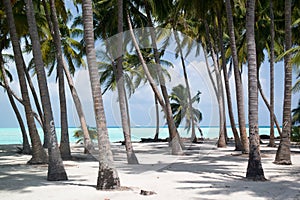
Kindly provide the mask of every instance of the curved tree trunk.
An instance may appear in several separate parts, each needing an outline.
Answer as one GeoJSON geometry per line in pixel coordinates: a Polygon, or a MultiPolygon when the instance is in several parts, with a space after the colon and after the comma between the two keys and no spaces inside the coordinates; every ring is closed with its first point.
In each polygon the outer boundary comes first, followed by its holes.
{"type": "Polygon", "coordinates": [[[182,53],[182,48],[180,43],[177,31],[174,28],[174,35],[177,45],[178,46],[181,60],[181,62],[183,70],[184,78],[187,91],[188,97],[188,106],[190,117],[192,129],[191,140],[193,142],[197,142],[197,138],[195,132],[195,123],[193,113],[192,100],[191,96],[191,92],[189,83],[186,69],[183,52],[182,53]]]}
{"type": "Polygon", "coordinates": [[[86,52],[91,86],[94,106],[95,118],[98,136],[99,158],[99,168],[98,173],[97,184],[96,188],[100,190],[107,189],[112,189],[120,187],[120,181],[116,169],[113,164],[113,155],[111,149],[109,140],[105,114],[104,110],[101,90],[100,81],[96,59],[96,53],[94,43],[93,20],[92,0],[82,0],[82,8],[84,31],[84,37],[86,45],[86,52]]]}
{"type": "Polygon", "coordinates": [[[22,151],[23,154],[30,154],[32,153],[30,145],[28,139],[24,123],[21,115],[11,93],[11,88],[10,90],[9,86],[5,70],[3,60],[3,58],[0,49],[0,63],[1,67],[0,70],[2,73],[4,81],[4,88],[6,88],[8,97],[11,105],[13,109],[20,127],[22,135],[23,146],[22,151]]]}
{"type": "Polygon", "coordinates": [[[262,180],[260,181],[266,180],[262,166],[261,162],[260,149],[260,143],[258,123],[258,99],[257,76],[257,70],[256,53],[255,34],[254,30],[255,4],[255,0],[247,0],[246,23],[246,32],[247,48],[248,70],[248,93],[249,101],[248,99],[249,117],[249,134],[250,148],[248,164],[246,178],[254,180],[262,180]]]}
{"type": "Polygon", "coordinates": [[[225,147],[226,147],[226,142],[224,126],[225,120],[224,116],[224,112],[223,95],[223,86],[221,77],[220,72],[218,66],[217,57],[211,43],[210,39],[209,28],[206,20],[204,20],[205,28],[205,32],[208,44],[209,49],[211,52],[214,68],[216,78],[217,86],[216,85],[217,93],[217,98],[219,110],[219,132],[218,147],[222,148],[225,147]]]}
{"type": "MultiPolygon", "coordinates": [[[[291,91],[292,87],[292,68],[290,63],[291,55],[292,54],[287,54],[284,58],[285,77],[284,84],[284,95],[283,114],[283,118],[282,133],[279,146],[276,154],[275,161],[276,164],[284,164],[288,165],[292,164],[291,159],[290,143],[291,127],[291,95],[292,95],[291,91]]],[[[285,0],[285,51],[288,51],[292,46],[292,42],[291,19],[291,0],[285,0]]]]}
{"type": "MultiPolygon", "coordinates": [[[[71,153],[69,139],[68,127],[67,110],[65,93],[64,74],[63,65],[64,65],[63,61],[63,57],[61,47],[61,45],[62,47],[60,34],[59,27],[54,0],[50,0],[50,10],[52,18],[52,21],[49,21],[48,23],[53,36],[53,39],[55,44],[57,60],[57,73],[59,85],[59,89],[60,109],[61,133],[60,151],[62,159],[70,159],[71,157],[71,153]]],[[[44,7],[45,10],[47,10],[47,7],[44,7]]]]}
{"type": "MultiPolygon", "coordinates": [[[[218,15],[219,34],[219,39],[220,47],[222,62],[222,66],[224,79],[225,85],[226,94],[228,111],[231,127],[233,134],[235,142],[235,149],[236,151],[240,151],[242,150],[242,146],[241,141],[236,128],[233,111],[232,105],[231,94],[228,76],[227,71],[226,61],[224,48],[223,41],[223,29],[221,21],[221,17],[219,13],[218,13],[217,17],[218,15]]],[[[226,126],[225,129],[226,131],[226,126]]]]}
{"type": "Polygon", "coordinates": [[[159,107],[156,95],[154,95],[155,104],[156,120],[156,128],[155,132],[154,141],[158,141],[159,137],[160,122],[159,121],[159,107]]]}
{"type": "Polygon", "coordinates": [[[246,129],[245,115],[244,104],[244,97],[243,86],[241,78],[240,70],[239,69],[238,58],[235,39],[234,26],[232,12],[230,0],[225,0],[226,2],[226,8],[228,27],[230,39],[230,45],[234,67],[234,72],[236,91],[236,95],[238,111],[238,117],[239,127],[242,145],[243,145],[243,153],[247,154],[248,152],[249,154],[249,146],[247,134],[246,129]]]}
{"type": "Polygon", "coordinates": [[[42,146],[34,120],[34,118],[32,114],[32,110],[28,93],[26,81],[24,74],[24,69],[22,55],[21,49],[18,38],[15,25],[12,9],[10,0],[4,0],[5,9],[7,17],[9,24],[10,33],[15,59],[19,80],[21,91],[26,118],[32,146],[32,159],[27,163],[34,164],[42,164],[47,163],[47,156],[45,151],[42,146]]]}
{"type": "Polygon", "coordinates": [[[47,180],[51,181],[68,180],[61,157],[58,145],[57,138],[50,99],[44,67],[41,50],[40,44],[40,40],[38,34],[33,5],[32,0],[26,0],[26,10],[27,20],[29,27],[29,31],[33,49],[33,56],[35,64],[39,87],[42,105],[44,113],[44,118],[46,127],[47,135],[49,139],[48,151],[49,157],[48,171],[47,180]]]}
{"type": "Polygon", "coordinates": [[[129,122],[129,117],[128,119],[129,114],[127,109],[126,102],[127,101],[125,93],[126,93],[124,85],[123,68],[123,63],[122,65],[123,59],[122,57],[123,53],[122,54],[123,49],[123,0],[118,0],[118,31],[119,35],[118,40],[118,54],[116,72],[116,76],[118,95],[119,104],[121,116],[122,126],[124,136],[126,152],[127,154],[127,160],[128,164],[138,164],[138,161],[136,156],[134,152],[131,140],[131,134],[129,122]]]}

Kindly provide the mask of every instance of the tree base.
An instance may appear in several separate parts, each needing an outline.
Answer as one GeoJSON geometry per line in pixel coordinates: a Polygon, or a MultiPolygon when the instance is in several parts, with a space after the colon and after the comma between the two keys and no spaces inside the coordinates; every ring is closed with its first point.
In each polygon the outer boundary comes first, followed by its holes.
{"type": "Polygon", "coordinates": [[[269,181],[262,175],[257,175],[259,176],[251,177],[245,177],[249,180],[256,181],[269,181]]]}
{"type": "Polygon", "coordinates": [[[68,178],[66,172],[50,173],[48,172],[47,180],[50,181],[61,181],[68,180],[68,178]]]}
{"type": "Polygon", "coordinates": [[[120,181],[113,169],[109,168],[99,167],[99,169],[97,183],[96,189],[99,190],[116,189],[120,187],[120,181]]]}
{"type": "Polygon", "coordinates": [[[46,158],[47,159],[43,158],[39,159],[38,158],[34,158],[32,157],[27,163],[27,164],[32,165],[37,165],[48,164],[48,159],[46,158]]]}

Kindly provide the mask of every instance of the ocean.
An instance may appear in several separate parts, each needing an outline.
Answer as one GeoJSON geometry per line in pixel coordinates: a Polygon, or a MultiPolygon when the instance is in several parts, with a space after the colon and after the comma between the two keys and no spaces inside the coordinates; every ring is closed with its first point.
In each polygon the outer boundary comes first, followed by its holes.
{"type": "MultiPolygon", "coordinates": [[[[0,128],[0,144],[22,144],[22,139],[21,130],[18,128],[0,128]]],[[[155,127],[135,127],[131,129],[132,137],[132,141],[139,141],[143,138],[153,138],[155,134],[155,127]]],[[[124,139],[123,135],[122,128],[118,127],[109,127],[108,130],[110,142],[114,142],[123,141],[124,139]]],[[[217,138],[219,129],[218,127],[214,127],[202,126],[201,129],[203,133],[204,138],[217,138]]],[[[69,130],[69,138],[71,143],[75,143],[77,140],[74,136],[73,138],[74,132],[79,129],[75,127],[71,127],[69,130]]],[[[260,126],[259,131],[260,135],[269,135],[270,130],[270,126],[260,126]]],[[[168,138],[168,127],[160,127],[160,131],[159,138],[168,138]]],[[[183,128],[178,128],[178,132],[180,133],[181,137],[190,137],[190,133],[189,133],[183,128]]],[[[233,135],[230,127],[227,127],[227,131],[228,137],[233,137],[233,135]]],[[[60,135],[61,131],[60,128],[56,128],[57,137],[60,142],[60,135]]],[[[37,128],[40,135],[43,141],[43,132],[41,128],[37,128]]],[[[196,133],[197,137],[201,137],[199,132],[196,128],[196,133]]],[[[279,135],[275,127],[275,136],[279,135]]]]}

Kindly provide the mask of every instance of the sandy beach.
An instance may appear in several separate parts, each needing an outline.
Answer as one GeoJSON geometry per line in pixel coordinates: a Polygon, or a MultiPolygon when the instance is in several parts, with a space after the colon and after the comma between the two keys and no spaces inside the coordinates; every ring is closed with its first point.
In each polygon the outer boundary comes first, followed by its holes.
{"type": "Polygon", "coordinates": [[[248,157],[235,151],[232,145],[224,149],[217,149],[214,140],[208,140],[201,144],[187,144],[184,156],[171,156],[167,143],[133,143],[140,165],[128,165],[124,148],[120,143],[113,143],[112,147],[116,166],[118,171],[122,186],[119,190],[109,191],[99,191],[95,190],[98,168],[98,161],[91,155],[82,154],[83,148],[79,145],[72,145],[73,160],[64,162],[69,181],[52,182],[46,181],[47,165],[26,165],[31,156],[16,153],[17,145],[0,145],[0,199],[19,200],[48,200],[52,199],[75,200],[89,199],[87,200],[150,199],[160,200],[169,199],[183,200],[191,199],[300,199],[300,150],[298,146],[292,147],[292,159],[293,165],[288,166],[276,165],[272,163],[275,157],[276,149],[268,147],[263,143],[261,147],[263,168],[268,181],[264,182],[248,181],[245,177],[248,157]],[[141,190],[154,192],[154,194],[146,196],[140,194],[141,190]]]}

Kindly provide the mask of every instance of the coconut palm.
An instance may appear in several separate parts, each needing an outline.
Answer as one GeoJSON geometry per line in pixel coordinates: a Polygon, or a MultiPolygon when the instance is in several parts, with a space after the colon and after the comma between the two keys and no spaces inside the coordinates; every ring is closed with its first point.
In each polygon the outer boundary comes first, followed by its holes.
{"type": "Polygon", "coordinates": [[[43,109],[44,113],[44,118],[47,132],[47,136],[49,139],[49,143],[48,147],[49,157],[48,173],[47,180],[51,181],[68,180],[61,157],[58,145],[57,138],[50,99],[47,83],[43,60],[41,51],[39,35],[38,36],[37,26],[35,18],[33,4],[32,0],[26,0],[26,12],[29,29],[30,36],[33,49],[33,55],[37,74],[38,82],[42,104],[43,109]]]}
{"type": "Polygon", "coordinates": [[[258,124],[258,99],[257,76],[257,69],[255,35],[254,27],[255,9],[255,0],[247,0],[246,27],[247,50],[248,68],[248,93],[249,101],[248,99],[249,119],[249,139],[250,143],[248,165],[247,169],[246,178],[256,180],[265,180],[264,173],[261,162],[260,149],[260,142],[258,124]]]}
{"type": "MultiPolygon", "coordinates": [[[[283,116],[283,120],[282,118],[283,123],[283,127],[279,146],[276,154],[275,161],[276,164],[284,164],[288,165],[292,164],[291,161],[290,143],[291,125],[292,121],[291,120],[291,104],[292,74],[292,70],[290,61],[291,59],[291,54],[286,54],[284,58],[285,79],[284,82],[284,95],[283,116]]],[[[292,47],[292,43],[291,20],[291,4],[292,4],[291,0],[286,0],[285,3],[285,10],[284,8],[285,14],[285,50],[287,51],[292,47]]]]}
{"type": "MultiPolygon", "coordinates": [[[[186,128],[188,132],[194,124],[195,127],[202,119],[202,114],[198,109],[194,107],[190,108],[188,98],[188,91],[186,87],[185,88],[182,84],[178,84],[180,85],[173,87],[170,96],[171,105],[174,121],[177,128],[178,128],[180,124],[181,124],[183,119],[185,119],[185,130],[186,128]],[[194,121],[194,123],[191,122],[194,121]]],[[[199,90],[194,97],[191,98],[191,103],[194,104],[198,104],[200,101],[200,96],[201,92],[199,90]]]]}
{"type": "Polygon", "coordinates": [[[7,22],[8,24],[13,48],[19,81],[20,86],[23,100],[27,123],[31,140],[32,146],[32,157],[29,163],[34,164],[47,163],[47,158],[46,153],[43,148],[40,140],[34,120],[28,92],[27,87],[26,81],[24,73],[25,66],[24,65],[23,58],[15,24],[12,8],[11,2],[6,0],[2,2],[5,6],[5,10],[7,18],[7,22]]]}
{"type": "Polygon", "coordinates": [[[86,52],[91,86],[94,105],[95,118],[98,136],[99,158],[99,166],[97,182],[96,189],[109,189],[118,188],[120,185],[120,181],[116,170],[113,164],[113,156],[111,150],[109,141],[105,115],[101,90],[99,79],[100,79],[97,66],[96,58],[96,54],[94,42],[93,21],[93,17],[92,0],[82,0],[82,8],[84,31],[84,37],[86,45],[86,52]]]}
{"type": "Polygon", "coordinates": [[[293,115],[292,116],[292,123],[293,125],[298,124],[300,124],[300,101],[299,99],[298,106],[298,107],[292,110],[293,115]]]}
{"type": "Polygon", "coordinates": [[[236,94],[238,113],[238,120],[240,132],[241,140],[244,154],[249,152],[249,148],[247,135],[246,130],[245,114],[244,107],[244,97],[243,86],[241,78],[241,73],[239,67],[239,63],[238,52],[236,42],[235,30],[233,20],[231,5],[230,0],[226,0],[226,10],[227,16],[228,28],[230,39],[230,46],[232,54],[233,63],[234,69],[234,73],[236,90],[236,94]]]}

